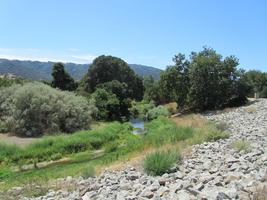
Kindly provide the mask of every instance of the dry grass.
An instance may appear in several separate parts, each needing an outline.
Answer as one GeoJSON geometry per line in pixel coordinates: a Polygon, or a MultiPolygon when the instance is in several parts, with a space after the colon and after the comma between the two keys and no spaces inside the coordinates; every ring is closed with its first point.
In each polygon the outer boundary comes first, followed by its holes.
{"type": "Polygon", "coordinates": [[[251,146],[249,142],[244,140],[236,140],[238,141],[234,141],[232,144],[232,146],[236,151],[240,152],[241,151],[245,151],[243,152],[247,153],[251,151],[251,146]]]}
{"type": "Polygon", "coordinates": [[[172,103],[165,104],[164,107],[172,114],[176,114],[178,111],[177,107],[177,103],[175,102],[170,102],[172,103]]]}
{"type": "Polygon", "coordinates": [[[253,200],[267,200],[267,186],[265,185],[261,186],[256,187],[254,192],[252,196],[253,196],[252,199],[253,200]]]}
{"type": "Polygon", "coordinates": [[[187,126],[195,128],[200,128],[204,126],[204,125],[208,123],[208,122],[209,121],[204,118],[200,116],[202,115],[194,114],[190,114],[192,115],[188,115],[174,118],[171,119],[179,126],[187,126]]]}
{"type": "Polygon", "coordinates": [[[245,109],[246,112],[252,114],[250,113],[255,113],[257,110],[255,107],[251,106],[246,108],[245,109]]]}
{"type": "Polygon", "coordinates": [[[39,140],[41,140],[41,138],[24,138],[16,136],[13,136],[6,133],[4,134],[0,133],[0,141],[8,144],[14,144],[20,146],[20,147],[24,147],[31,143],[35,142],[39,140]]]}

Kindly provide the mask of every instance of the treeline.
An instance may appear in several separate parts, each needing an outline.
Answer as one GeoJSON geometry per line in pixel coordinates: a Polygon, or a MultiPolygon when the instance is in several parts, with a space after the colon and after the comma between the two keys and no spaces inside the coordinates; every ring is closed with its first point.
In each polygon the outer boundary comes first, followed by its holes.
{"type": "Polygon", "coordinates": [[[179,110],[201,111],[221,108],[229,106],[237,106],[245,103],[247,94],[249,90],[249,86],[244,77],[244,71],[237,68],[239,64],[237,58],[233,56],[229,56],[224,58],[213,49],[205,48],[199,52],[192,52],[188,59],[182,54],[177,54],[173,59],[174,65],[170,66],[163,72],[161,74],[160,80],[152,83],[148,81],[145,94],[145,99],[154,101],[160,104],[171,102],[177,102],[179,110]]]}
{"type": "Polygon", "coordinates": [[[0,130],[11,131],[21,135],[39,135],[44,133],[61,132],[72,132],[82,129],[87,129],[92,119],[99,120],[114,120],[125,121],[132,117],[140,117],[146,120],[154,119],[161,115],[169,116],[169,109],[161,105],[176,101],[178,111],[182,112],[189,111],[203,111],[245,104],[247,97],[253,97],[255,92],[261,97],[267,97],[267,74],[257,71],[245,71],[238,68],[239,63],[237,58],[233,56],[224,57],[213,49],[204,47],[201,52],[193,52],[187,57],[183,54],[176,54],[173,59],[173,65],[169,66],[161,74],[159,80],[155,80],[150,76],[142,78],[135,74],[125,61],[119,58],[111,56],[98,56],[80,82],[76,82],[65,69],[63,63],[56,63],[53,67],[52,75],[53,80],[44,84],[36,83],[26,83],[19,81],[0,80],[0,87],[11,86],[0,90],[0,130]]]}

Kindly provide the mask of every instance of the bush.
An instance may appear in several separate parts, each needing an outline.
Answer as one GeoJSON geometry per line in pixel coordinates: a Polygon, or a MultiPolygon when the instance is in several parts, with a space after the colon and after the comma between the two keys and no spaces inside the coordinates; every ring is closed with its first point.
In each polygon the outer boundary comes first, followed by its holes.
{"type": "Polygon", "coordinates": [[[251,149],[250,143],[246,142],[248,141],[240,140],[238,140],[232,143],[233,148],[237,150],[238,152],[243,151],[246,153],[247,153],[252,150],[251,149]]]}
{"type": "Polygon", "coordinates": [[[158,106],[148,111],[147,114],[146,119],[151,120],[158,118],[160,116],[169,116],[170,114],[167,108],[166,108],[162,106],[158,106]]]}
{"type": "Polygon", "coordinates": [[[61,132],[65,132],[69,133],[77,130],[90,128],[89,127],[91,120],[91,116],[95,109],[94,105],[90,103],[83,97],[75,96],[75,94],[68,92],[59,91],[41,83],[35,83],[28,83],[22,86],[20,85],[15,85],[11,87],[0,91],[0,111],[3,111],[2,118],[6,118],[7,123],[9,126],[10,131],[18,135],[25,136],[37,136],[46,133],[61,132]]]}
{"type": "Polygon", "coordinates": [[[180,158],[180,156],[179,152],[173,150],[171,151],[158,151],[150,154],[145,157],[144,162],[144,170],[145,170],[147,174],[155,176],[156,175],[161,175],[168,171],[180,158]]]}
{"type": "Polygon", "coordinates": [[[260,93],[260,98],[267,98],[267,86],[265,86],[260,93]]]}
{"type": "Polygon", "coordinates": [[[152,109],[156,107],[155,106],[153,102],[150,102],[148,103],[144,101],[139,102],[133,101],[132,103],[132,107],[129,109],[132,117],[135,118],[139,118],[145,120],[146,120],[147,113],[152,109]]]}
{"type": "Polygon", "coordinates": [[[8,128],[6,122],[5,122],[1,120],[0,121],[0,133],[7,133],[8,132],[8,128]]]}
{"type": "Polygon", "coordinates": [[[86,179],[86,178],[93,177],[95,174],[95,170],[93,166],[90,165],[82,171],[81,176],[86,179]]]}

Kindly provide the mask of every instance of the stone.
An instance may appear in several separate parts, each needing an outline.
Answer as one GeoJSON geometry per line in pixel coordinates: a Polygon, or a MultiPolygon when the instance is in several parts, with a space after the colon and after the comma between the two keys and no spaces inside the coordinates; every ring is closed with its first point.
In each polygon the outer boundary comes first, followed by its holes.
{"type": "Polygon", "coordinates": [[[177,199],[186,200],[191,200],[189,193],[184,190],[180,190],[177,194],[178,199],[177,197],[177,199]]]}
{"type": "Polygon", "coordinates": [[[151,199],[154,195],[154,193],[147,189],[145,189],[145,190],[141,192],[141,196],[144,197],[151,199]]]}
{"type": "Polygon", "coordinates": [[[216,198],[216,200],[227,200],[227,199],[231,200],[231,198],[224,193],[223,192],[219,192],[216,198]]]}

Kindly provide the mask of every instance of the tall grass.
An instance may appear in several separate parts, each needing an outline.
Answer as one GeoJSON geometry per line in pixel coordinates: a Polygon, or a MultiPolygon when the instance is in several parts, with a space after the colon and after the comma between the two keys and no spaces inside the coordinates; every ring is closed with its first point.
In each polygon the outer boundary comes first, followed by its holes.
{"type": "Polygon", "coordinates": [[[99,149],[104,145],[110,142],[114,142],[116,140],[120,140],[126,136],[131,134],[129,124],[122,124],[115,122],[103,128],[98,129],[89,131],[83,131],[70,135],[66,135],[52,136],[46,137],[40,141],[32,143],[24,148],[21,148],[15,145],[10,145],[0,144],[0,162],[8,160],[8,161],[17,163],[19,160],[23,160],[27,163],[31,163],[37,160],[37,162],[52,160],[54,155],[57,155],[58,158],[66,155],[81,152],[88,150],[95,150],[99,149]]]}
{"type": "Polygon", "coordinates": [[[161,175],[169,170],[181,157],[178,151],[174,150],[170,150],[166,151],[157,151],[147,155],[144,160],[143,166],[144,164],[144,169],[149,175],[153,175],[153,176],[157,175],[161,175]]]}
{"type": "Polygon", "coordinates": [[[175,124],[176,123],[172,121],[167,118],[163,117],[160,117],[147,124],[145,128],[148,130],[144,137],[144,141],[146,145],[150,145],[159,147],[165,144],[173,143],[193,137],[194,133],[194,132],[193,128],[187,127],[180,127],[175,124]]]}

